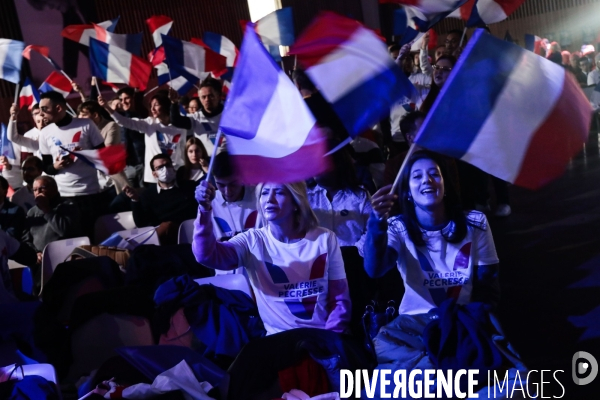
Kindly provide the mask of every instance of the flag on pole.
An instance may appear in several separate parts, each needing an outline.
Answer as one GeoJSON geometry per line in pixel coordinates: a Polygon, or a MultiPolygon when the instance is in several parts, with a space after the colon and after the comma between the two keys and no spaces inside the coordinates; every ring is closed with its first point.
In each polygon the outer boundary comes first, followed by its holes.
{"type": "Polygon", "coordinates": [[[355,137],[369,129],[383,117],[389,114],[390,107],[403,97],[412,98],[415,89],[403,72],[388,55],[386,46],[372,30],[366,28],[357,21],[329,12],[323,12],[308,26],[291,49],[290,54],[295,54],[299,64],[303,66],[310,78],[319,88],[321,93],[333,108],[351,136],[355,137]]]}
{"type": "Polygon", "coordinates": [[[127,156],[124,144],[117,144],[119,145],[107,146],[99,149],[71,151],[66,148],[60,147],[65,151],[72,154],[85,163],[102,172],[107,175],[110,175],[118,173],[124,170],[126,166],[126,158],[127,156]]]}
{"type": "Polygon", "coordinates": [[[162,44],[164,48],[166,58],[166,62],[171,72],[171,80],[176,77],[183,76],[189,81],[194,81],[206,77],[206,73],[212,71],[220,71],[226,69],[226,58],[209,49],[193,43],[180,40],[166,35],[162,35],[162,44]]]}
{"type": "Polygon", "coordinates": [[[46,79],[39,88],[40,93],[44,93],[50,91],[56,91],[60,93],[64,97],[68,96],[72,90],[72,86],[70,81],[61,73],[56,71],[52,71],[50,75],[46,79]]]}
{"type": "MultiPolygon", "coordinates": [[[[81,24],[77,25],[70,25],[64,28],[61,32],[61,36],[78,43],[88,46],[90,45],[90,38],[96,38],[96,31],[93,24],[81,24]]],[[[114,19],[95,24],[105,29],[109,32],[113,32],[120,17],[114,19]]]]}
{"type": "Polygon", "coordinates": [[[89,56],[92,75],[104,81],[112,83],[123,83],[141,90],[146,88],[150,75],[153,66],[147,61],[126,51],[116,46],[101,42],[91,38],[89,56]]]}
{"type": "Polygon", "coordinates": [[[284,183],[301,181],[327,171],[327,159],[323,157],[326,151],[326,145],[315,120],[298,91],[288,77],[270,57],[257,35],[252,24],[248,24],[240,53],[232,87],[222,115],[220,128],[227,137],[228,149],[242,181],[247,184],[255,184],[261,182],[271,182],[284,183]]]}
{"type": "Polygon", "coordinates": [[[96,39],[102,42],[119,47],[135,55],[140,55],[143,37],[141,32],[136,34],[115,34],[98,25],[93,24],[96,34],[96,39]]]}
{"type": "Polygon", "coordinates": [[[531,189],[539,188],[562,174],[571,157],[578,153],[587,139],[592,113],[590,104],[575,80],[563,67],[513,44],[494,37],[478,29],[462,54],[423,124],[415,142],[419,146],[465,161],[503,180],[531,189]]]}
{"type": "Polygon", "coordinates": [[[22,55],[25,45],[23,42],[10,39],[0,39],[0,78],[9,81],[18,85],[20,80],[20,74],[22,62],[22,55]]]}
{"type": "Polygon", "coordinates": [[[28,45],[23,51],[22,55],[29,60],[31,59],[31,51],[35,51],[44,57],[47,61],[51,63],[54,68],[59,71],[62,71],[62,69],[49,55],[50,51],[47,46],[33,45],[28,45]]]}
{"type": "Polygon", "coordinates": [[[12,160],[15,160],[15,154],[12,142],[9,141],[7,134],[7,130],[5,125],[2,122],[0,125],[0,155],[4,156],[12,160]]]}
{"type": "Polygon", "coordinates": [[[169,17],[162,15],[158,15],[150,17],[146,21],[146,22],[153,38],[156,49],[162,45],[162,39],[161,35],[168,35],[171,29],[173,24],[173,20],[169,17]]]}
{"type": "Polygon", "coordinates": [[[19,108],[28,107],[29,111],[34,105],[39,103],[40,99],[40,95],[37,89],[34,87],[29,78],[25,78],[25,80],[19,94],[19,108]]]}
{"type": "Polygon", "coordinates": [[[238,56],[239,52],[233,42],[224,36],[211,32],[203,32],[203,43],[213,51],[226,57],[226,67],[234,67],[238,56]]]}

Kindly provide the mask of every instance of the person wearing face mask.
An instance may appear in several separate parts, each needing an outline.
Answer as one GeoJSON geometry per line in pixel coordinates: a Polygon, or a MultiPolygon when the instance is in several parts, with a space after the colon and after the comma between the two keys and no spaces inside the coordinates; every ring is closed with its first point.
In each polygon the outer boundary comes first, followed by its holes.
{"type": "MultiPolygon", "coordinates": [[[[100,95],[98,98],[98,104],[103,107],[109,112],[116,123],[125,128],[144,134],[145,146],[145,151],[144,160],[145,165],[144,172],[144,183],[155,183],[156,179],[153,170],[149,169],[148,166],[152,157],[158,154],[167,154],[171,159],[175,168],[184,165],[184,161],[183,157],[186,135],[186,131],[175,127],[170,124],[169,109],[169,100],[164,94],[158,93],[151,98],[150,105],[151,116],[144,119],[130,118],[121,115],[110,108],[105,100],[100,95]]],[[[132,181],[130,186],[135,186],[132,181]]]]}
{"type": "Polygon", "coordinates": [[[176,182],[176,173],[171,158],[165,154],[158,154],[151,158],[149,166],[152,173],[157,182],[149,185],[141,194],[129,186],[124,187],[124,192],[132,201],[133,218],[137,227],[155,226],[168,222],[178,227],[182,221],[195,218],[197,211],[197,203],[194,198],[193,187],[180,188],[176,182]]]}

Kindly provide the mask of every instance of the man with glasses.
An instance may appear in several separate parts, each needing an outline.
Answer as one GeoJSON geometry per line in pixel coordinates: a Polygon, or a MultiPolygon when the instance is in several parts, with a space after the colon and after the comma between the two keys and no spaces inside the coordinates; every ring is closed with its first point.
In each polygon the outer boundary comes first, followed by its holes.
{"type": "MultiPolygon", "coordinates": [[[[121,127],[121,137],[126,147],[127,153],[126,167],[124,172],[133,188],[144,186],[143,180],[145,149],[145,142],[144,135],[140,135],[138,131],[132,130],[127,128],[121,127]]],[[[135,112],[135,90],[130,87],[120,88],[117,94],[119,101],[119,108],[116,110],[119,114],[128,118],[138,118],[142,117],[135,112]]]]}
{"type": "MultiPolygon", "coordinates": [[[[26,227],[24,232],[22,241],[37,252],[37,257],[38,265],[41,265],[42,253],[46,245],[51,242],[59,240],[77,237],[83,235],[80,212],[77,206],[72,202],[61,197],[55,179],[46,175],[35,178],[32,189],[35,199],[35,206],[28,211],[26,219],[26,227]]],[[[39,283],[41,278],[34,272],[34,282],[39,283]]]]}
{"type": "MultiPolygon", "coordinates": [[[[140,194],[131,187],[125,187],[124,192],[132,201],[133,218],[137,227],[156,226],[168,222],[172,223],[176,229],[182,221],[196,218],[198,205],[194,197],[194,186],[190,185],[179,187],[176,181],[176,173],[169,155],[160,153],[154,156],[150,162],[150,167],[157,183],[147,183],[148,187],[140,194]]],[[[161,244],[170,244],[165,242],[161,240],[161,244]]]]}
{"type": "MultiPolygon", "coordinates": [[[[451,30],[447,35],[445,40],[446,54],[452,55],[456,58],[458,58],[462,49],[461,44],[461,39],[464,33],[459,30],[451,30]]],[[[464,45],[466,42],[466,36],[462,44],[464,45]]]]}

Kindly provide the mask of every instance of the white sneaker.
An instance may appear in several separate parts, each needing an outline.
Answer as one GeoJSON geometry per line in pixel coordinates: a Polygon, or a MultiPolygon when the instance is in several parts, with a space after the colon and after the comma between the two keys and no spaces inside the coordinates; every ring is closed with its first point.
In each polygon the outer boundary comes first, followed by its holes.
{"type": "Polygon", "coordinates": [[[495,216],[500,217],[506,217],[510,215],[512,211],[510,205],[506,204],[499,204],[495,212],[495,216]]]}

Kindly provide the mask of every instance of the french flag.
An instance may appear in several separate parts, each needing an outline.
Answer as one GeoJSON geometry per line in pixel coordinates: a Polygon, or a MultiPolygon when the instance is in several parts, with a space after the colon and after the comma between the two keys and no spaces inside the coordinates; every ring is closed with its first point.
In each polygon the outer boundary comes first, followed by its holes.
{"type": "Polygon", "coordinates": [[[27,45],[23,51],[22,54],[26,59],[31,60],[31,51],[34,51],[38,53],[43,56],[46,60],[50,62],[55,69],[61,71],[62,69],[49,55],[50,51],[47,46],[33,45],[27,45]]]}
{"type": "Polygon", "coordinates": [[[24,84],[20,91],[19,98],[19,108],[27,107],[31,111],[32,106],[40,102],[40,95],[37,89],[34,87],[29,78],[25,78],[24,84]]]}
{"type": "Polygon", "coordinates": [[[166,62],[171,72],[171,80],[176,77],[183,76],[189,81],[193,81],[205,77],[207,72],[214,71],[220,71],[226,69],[226,58],[209,49],[193,43],[180,40],[166,35],[162,35],[162,45],[164,48],[166,58],[166,62]]]}
{"type": "Polygon", "coordinates": [[[143,90],[146,88],[152,69],[151,63],[119,47],[98,41],[94,39],[90,39],[90,49],[89,56],[92,75],[104,81],[112,83],[123,83],[129,86],[143,90]]]}
{"type": "Polygon", "coordinates": [[[18,85],[20,80],[20,75],[22,60],[22,55],[25,45],[23,42],[10,39],[0,39],[0,78],[9,81],[18,85]]]}
{"type": "Polygon", "coordinates": [[[260,182],[270,182],[285,183],[301,181],[322,173],[327,170],[326,146],[315,120],[298,91],[289,78],[278,66],[270,56],[259,39],[251,24],[247,25],[242,45],[232,87],[221,119],[220,128],[227,137],[227,146],[243,182],[247,184],[256,184],[260,182]]]}
{"type": "Polygon", "coordinates": [[[168,84],[172,88],[177,91],[180,96],[187,94],[194,86],[198,82],[198,78],[193,81],[188,81],[185,77],[181,76],[175,77],[170,80],[169,73],[169,69],[166,63],[162,63],[154,67],[157,71],[158,83],[159,85],[168,84]]]}
{"type": "Polygon", "coordinates": [[[468,27],[481,26],[499,22],[506,19],[511,14],[519,7],[523,4],[525,0],[476,0],[472,7],[469,18],[466,24],[468,27]]]}
{"type": "Polygon", "coordinates": [[[56,71],[52,71],[50,75],[46,79],[39,88],[40,93],[44,93],[50,91],[56,91],[60,93],[64,97],[68,96],[72,90],[72,86],[70,81],[61,73],[56,71]]]}
{"type": "Polygon", "coordinates": [[[73,151],[68,150],[67,148],[61,147],[64,150],[72,154],[85,163],[102,172],[105,174],[110,175],[118,173],[124,170],[126,166],[126,158],[127,156],[125,146],[121,144],[109,146],[98,149],[73,151]]]}
{"type": "Polygon", "coordinates": [[[173,20],[169,17],[162,15],[158,15],[150,17],[145,21],[151,33],[156,49],[162,45],[162,35],[168,35],[171,29],[173,24],[173,20]]]}
{"type": "Polygon", "coordinates": [[[0,126],[0,155],[4,156],[12,160],[15,160],[15,152],[13,147],[13,143],[9,141],[7,134],[7,129],[3,122],[0,126]]]}
{"type": "MultiPolygon", "coordinates": [[[[61,36],[78,43],[88,46],[90,45],[90,38],[96,38],[96,31],[93,24],[80,24],[78,25],[70,25],[64,28],[61,32],[61,36]]],[[[97,25],[105,29],[109,32],[113,32],[119,19],[119,16],[115,19],[106,21],[96,24],[97,25]]]]}
{"type": "Polygon", "coordinates": [[[135,55],[140,55],[143,37],[141,32],[137,34],[115,34],[100,26],[93,23],[96,35],[96,39],[102,42],[119,47],[126,50],[135,55]]]}
{"type": "Polygon", "coordinates": [[[544,39],[536,35],[529,34],[525,34],[525,48],[530,51],[534,52],[536,54],[540,55],[541,53],[541,49],[543,45],[544,39]]]}
{"type": "Polygon", "coordinates": [[[420,146],[465,161],[501,179],[529,189],[537,189],[562,174],[570,159],[580,151],[587,138],[592,114],[591,105],[575,80],[563,67],[509,42],[498,39],[478,29],[464,51],[428,115],[415,141],[420,146]]]}
{"type": "Polygon", "coordinates": [[[276,46],[280,45],[285,46],[291,46],[294,42],[295,37],[292,11],[292,7],[286,7],[275,11],[265,16],[256,22],[255,27],[256,31],[260,37],[264,45],[269,46],[276,46]]]}
{"type": "Polygon", "coordinates": [[[444,18],[451,14],[460,7],[465,4],[468,0],[380,0],[380,3],[392,3],[403,4],[402,8],[394,11],[394,35],[402,35],[400,45],[406,44],[418,38],[420,32],[424,33],[430,30],[436,24],[444,18]]]}
{"type": "Polygon", "coordinates": [[[355,137],[371,127],[384,116],[389,114],[390,107],[401,98],[407,97],[411,98],[415,89],[406,76],[389,56],[384,42],[371,30],[366,28],[357,21],[329,12],[324,12],[305,30],[291,49],[290,54],[296,54],[298,61],[326,99],[332,106],[352,137],[355,137]]]}
{"type": "Polygon", "coordinates": [[[239,52],[233,42],[224,36],[211,32],[203,32],[203,41],[205,45],[215,52],[222,55],[222,56],[226,57],[226,67],[234,67],[238,56],[239,52]]]}

